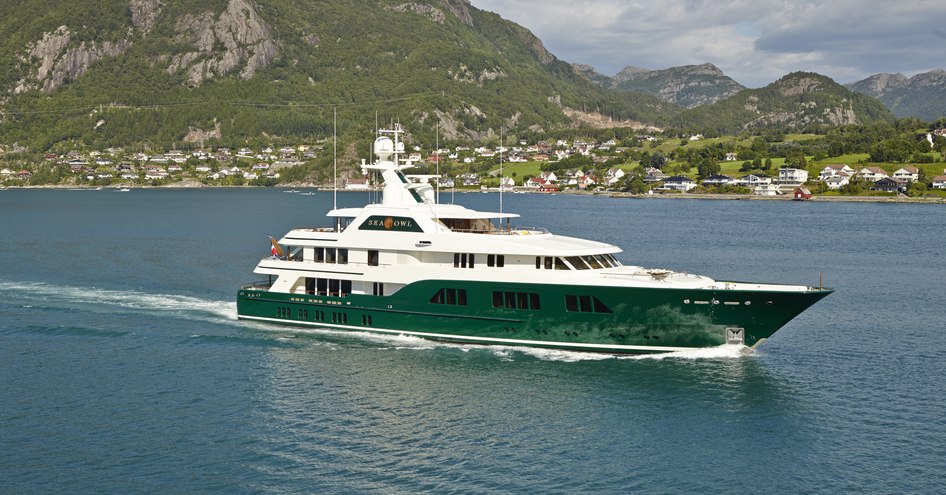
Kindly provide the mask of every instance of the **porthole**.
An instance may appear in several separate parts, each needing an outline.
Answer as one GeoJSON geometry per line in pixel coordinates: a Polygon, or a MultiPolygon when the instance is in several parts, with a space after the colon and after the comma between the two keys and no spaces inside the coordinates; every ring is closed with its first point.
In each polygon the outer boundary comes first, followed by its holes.
{"type": "Polygon", "coordinates": [[[685,304],[690,304],[691,301],[688,299],[684,299],[683,302],[685,304]]]}

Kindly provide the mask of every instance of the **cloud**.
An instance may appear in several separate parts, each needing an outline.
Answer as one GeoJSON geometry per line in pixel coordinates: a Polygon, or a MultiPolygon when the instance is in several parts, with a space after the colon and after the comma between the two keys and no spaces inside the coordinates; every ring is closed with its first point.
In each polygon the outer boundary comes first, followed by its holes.
{"type": "Polygon", "coordinates": [[[908,75],[946,66],[946,41],[942,24],[946,17],[946,3],[941,0],[902,0],[895,2],[872,0],[814,0],[800,1],[778,0],[640,0],[628,2],[609,0],[471,0],[474,6],[497,13],[532,30],[552,53],[565,61],[590,64],[603,73],[612,75],[629,65],[654,69],[709,62],[718,66],[728,75],[751,88],[765,85],[792,71],[804,70],[822,73],[840,82],[852,82],[878,72],[904,72],[908,75]]]}

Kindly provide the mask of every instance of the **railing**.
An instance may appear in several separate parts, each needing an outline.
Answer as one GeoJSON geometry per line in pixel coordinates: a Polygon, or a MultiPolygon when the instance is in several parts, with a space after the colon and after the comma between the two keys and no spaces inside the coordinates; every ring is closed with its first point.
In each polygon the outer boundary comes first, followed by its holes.
{"type": "Polygon", "coordinates": [[[550,233],[547,229],[539,227],[518,227],[509,229],[499,228],[490,230],[476,229],[467,229],[451,228],[451,232],[495,235],[537,235],[546,234],[550,233]]]}
{"type": "Polygon", "coordinates": [[[273,286],[272,282],[265,280],[261,281],[257,281],[244,284],[239,288],[247,290],[268,290],[273,286]]]}

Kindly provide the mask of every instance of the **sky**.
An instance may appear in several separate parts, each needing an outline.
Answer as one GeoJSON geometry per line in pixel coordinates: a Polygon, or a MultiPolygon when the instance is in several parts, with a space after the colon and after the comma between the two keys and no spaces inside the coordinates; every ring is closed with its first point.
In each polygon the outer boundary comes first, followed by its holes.
{"type": "Polygon", "coordinates": [[[908,76],[936,69],[946,69],[946,0],[628,0],[470,0],[475,7],[494,12],[527,28],[542,40],[548,50],[565,62],[586,64],[611,77],[627,66],[657,69],[693,64],[712,63],[738,82],[749,87],[762,87],[793,71],[803,70],[823,74],[842,84],[857,81],[877,73],[902,73],[908,76]]]}

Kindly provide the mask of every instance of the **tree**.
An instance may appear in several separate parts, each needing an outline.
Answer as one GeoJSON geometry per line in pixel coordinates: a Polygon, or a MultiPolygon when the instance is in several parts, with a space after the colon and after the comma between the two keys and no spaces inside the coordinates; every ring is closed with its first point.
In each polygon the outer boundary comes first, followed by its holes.
{"type": "Polygon", "coordinates": [[[623,180],[622,190],[628,192],[635,194],[643,194],[646,190],[646,186],[641,176],[637,174],[629,174],[624,177],[623,180]]]}
{"type": "Polygon", "coordinates": [[[710,157],[706,157],[701,160],[697,166],[697,170],[699,178],[705,178],[719,173],[721,169],[719,163],[710,157]]]}
{"type": "Polygon", "coordinates": [[[656,168],[661,169],[661,171],[667,162],[667,158],[663,154],[659,152],[654,152],[650,157],[650,166],[656,168]]]}

